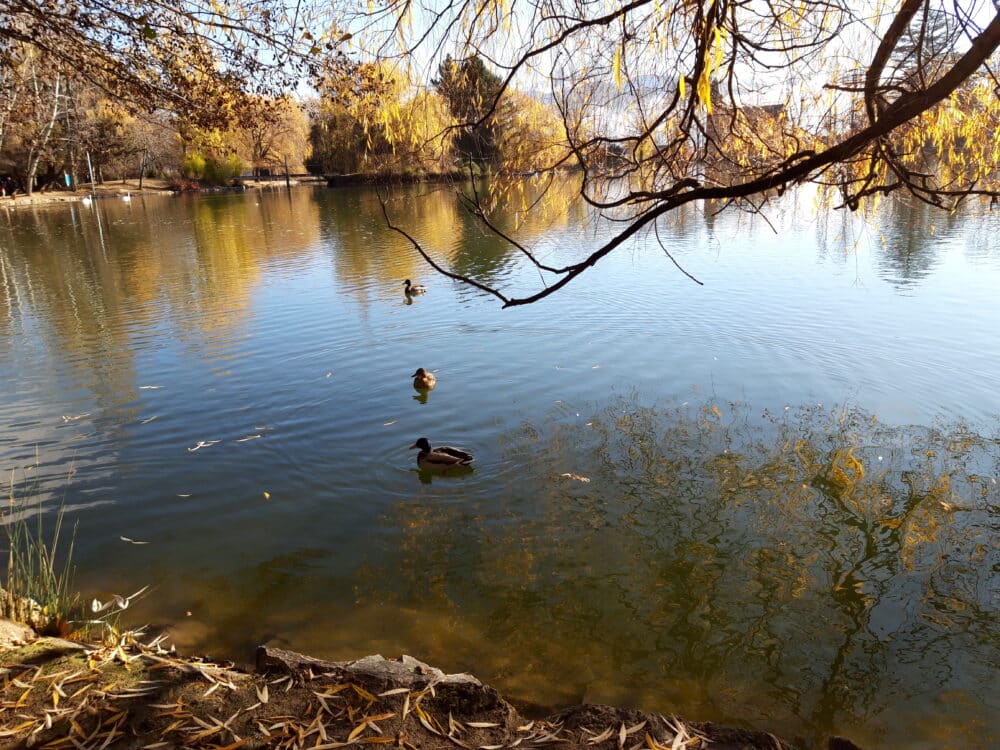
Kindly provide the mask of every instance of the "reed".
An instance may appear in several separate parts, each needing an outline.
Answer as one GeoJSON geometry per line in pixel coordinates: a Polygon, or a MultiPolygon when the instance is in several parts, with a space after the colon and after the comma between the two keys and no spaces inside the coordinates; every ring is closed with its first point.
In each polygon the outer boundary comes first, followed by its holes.
{"type": "Polygon", "coordinates": [[[80,597],[73,585],[73,554],[77,529],[75,523],[68,536],[64,527],[65,508],[62,502],[51,523],[43,516],[41,481],[27,479],[27,471],[19,486],[12,469],[10,477],[7,510],[0,513],[0,522],[5,528],[8,541],[7,567],[0,594],[0,616],[27,623],[40,633],[51,635],[67,635],[71,629],[70,620],[82,618],[83,610],[80,597]]]}

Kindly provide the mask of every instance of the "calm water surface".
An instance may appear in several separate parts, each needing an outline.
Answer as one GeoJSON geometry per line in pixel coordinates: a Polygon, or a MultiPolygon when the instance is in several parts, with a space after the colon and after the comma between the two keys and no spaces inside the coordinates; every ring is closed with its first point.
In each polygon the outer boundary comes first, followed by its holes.
{"type": "MultiPolygon", "coordinates": [[[[763,221],[695,206],[659,228],[665,247],[704,287],[683,278],[650,235],[621,250],[560,294],[532,307],[503,311],[493,298],[432,273],[405,240],[385,229],[373,191],[302,190],[0,210],[0,465],[20,496],[34,489],[49,517],[62,503],[77,523],[78,583],[88,598],[153,586],[133,617],[166,628],[182,649],[248,659],[255,644],[269,642],[329,658],[408,652],[451,671],[470,670],[512,696],[549,707],[580,701],[613,702],[811,737],[836,730],[872,747],[995,747],[1000,740],[1000,514],[1000,295],[1000,212],[947,216],[889,203],[868,217],[815,211],[808,195],[788,198],[763,221]],[[407,447],[420,436],[474,450],[477,470],[464,477],[423,477],[407,447]],[[424,400],[412,390],[409,375],[419,366],[435,370],[440,384],[424,400]],[[401,290],[407,276],[430,288],[409,305],[401,290]]],[[[390,210],[450,267],[521,292],[538,287],[538,274],[461,212],[447,190],[396,192],[390,210]]],[[[544,201],[526,218],[513,201],[507,225],[550,262],[563,263],[604,236],[583,208],[544,201]]]]}

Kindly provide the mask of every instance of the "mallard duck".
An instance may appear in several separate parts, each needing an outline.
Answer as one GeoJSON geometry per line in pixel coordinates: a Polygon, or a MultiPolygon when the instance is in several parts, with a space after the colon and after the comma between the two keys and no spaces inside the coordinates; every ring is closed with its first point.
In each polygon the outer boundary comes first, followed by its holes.
{"type": "Polygon", "coordinates": [[[423,294],[427,291],[426,287],[419,285],[413,285],[410,279],[406,279],[404,283],[404,293],[409,296],[423,294]]]}
{"type": "Polygon", "coordinates": [[[423,368],[418,368],[412,376],[414,378],[413,383],[413,387],[417,390],[430,390],[434,388],[436,384],[436,376],[432,373],[427,371],[423,368]]]}
{"type": "Polygon", "coordinates": [[[445,470],[458,467],[467,467],[475,459],[472,455],[460,449],[448,446],[443,446],[432,449],[428,439],[421,437],[409,449],[418,448],[420,451],[417,458],[418,466],[422,469],[432,469],[445,470]]]}

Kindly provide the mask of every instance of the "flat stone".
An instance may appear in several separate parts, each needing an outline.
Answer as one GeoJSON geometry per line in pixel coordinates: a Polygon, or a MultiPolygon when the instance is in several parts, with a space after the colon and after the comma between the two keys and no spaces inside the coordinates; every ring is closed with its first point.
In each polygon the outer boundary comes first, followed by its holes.
{"type": "Polygon", "coordinates": [[[37,639],[37,636],[31,627],[5,618],[0,618],[0,648],[8,648],[23,645],[31,642],[37,639]]]}

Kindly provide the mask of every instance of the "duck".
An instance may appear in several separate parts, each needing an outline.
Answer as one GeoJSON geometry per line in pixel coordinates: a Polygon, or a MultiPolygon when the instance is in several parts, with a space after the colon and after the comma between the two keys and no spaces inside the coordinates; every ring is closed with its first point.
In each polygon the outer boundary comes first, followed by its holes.
{"type": "Polygon", "coordinates": [[[404,293],[409,296],[413,295],[424,294],[428,290],[423,285],[413,285],[410,279],[406,279],[404,283],[404,293]]]}
{"type": "Polygon", "coordinates": [[[420,452],[417,457],[417,464],[422,469],[429,469],[446,470],[452,468],[469,466],[475,458],[469,453],[460,449],[448,446],[443,446],[432,449],[427,437],[421,437],[409,449],[418,448],[420,452]]]}
{"type": "Polygon", "coordinates": [[[418,368],[412,376],[414,378],[413,383],[413,387],[417,390],[430,390],[434,388],[436,384],[436,376],[423,368],[418,368]]]}

